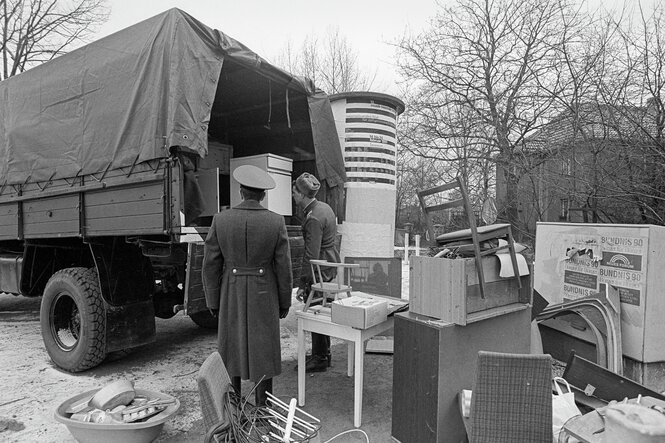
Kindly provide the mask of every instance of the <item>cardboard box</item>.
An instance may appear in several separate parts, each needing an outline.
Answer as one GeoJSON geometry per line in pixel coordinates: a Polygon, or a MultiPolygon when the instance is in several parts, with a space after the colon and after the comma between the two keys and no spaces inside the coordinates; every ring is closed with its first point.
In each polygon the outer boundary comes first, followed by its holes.
{"type": "Polygon", "coordinates": [[[452,259],[417,256],[410,257],[410,271],[409,310],[414,313],[424,315],[455,324],[462,325],[527,308],[531,300],[531,275],[522,275],[520,289],[515,278],[501,278],[499,258],[493,255],[483,257],[482,262],[487,292],[482,299],[474,258],[452,259]]]}
{"type": "Polygon", "coordinates": [[[331,318],[334,323],[345,325],[360,329],[366,329],[383,322],[387,320],[388,305],[386,301],[375,299],[370,297],[352,296],[347,298],[337,300],[332,303],[331,314],[331,318]]]}

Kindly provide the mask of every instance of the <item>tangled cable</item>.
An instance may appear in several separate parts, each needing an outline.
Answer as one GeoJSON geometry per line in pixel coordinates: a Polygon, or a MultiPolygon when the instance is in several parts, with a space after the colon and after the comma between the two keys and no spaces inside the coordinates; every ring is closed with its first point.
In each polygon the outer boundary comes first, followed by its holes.
{"type": "MultiPolygon", "coordinates": [[[[280,434],[274,409],[266,406],[256,406],[248,401],[251,391],[247,396],[243,397],[231,390],[224,394],[224,405],[226,420],[210,431],[206,437],[206,442],[240,443],[284,443],[283,438],[280,434]]],[[[319,433],[320,425],[317,421],[313,423],[307,422],[305,426],[293,427],[293,431],[290,435],[290,441],[294,443],[308,442],[319,433]]]]}
{"type": "MultiPolygon", "coordinates": [[[[255,406],[247,400],[253,391],[243,397],[230,389],[224,396],[223,407],[225,411],[225,420],[207,433],[205,442],[238,443],[283,443],[287,441],[291,443],[302,443],[309,442],[318,435],[321,427],[320,421],[316,418],[296,407],[295,398],[288,404],[269,393],[266,406],[255,406]]],[[[341,436],[354,432],[358,432],[364,435],[365,439],[369,443],[369,437],[365,432],[359,429],[350,429],[334,436],[324,443],[329,443],[341,436]]]]}

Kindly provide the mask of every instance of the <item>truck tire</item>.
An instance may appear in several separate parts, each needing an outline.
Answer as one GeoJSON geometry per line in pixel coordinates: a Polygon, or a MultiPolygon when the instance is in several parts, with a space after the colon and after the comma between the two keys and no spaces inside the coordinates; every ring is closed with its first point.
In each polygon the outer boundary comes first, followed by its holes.
{"type": "Polygon", "coordinates": [[[218,318],[214,317],[208,310],[203,310],[205,311],[200,311],[189,315],[192,321],[200,327],[207,329],[218,329],[218,318]]]}
{"type": "Polygon", "coordinates": [[[45,287],[41,304],[40,317],[41,332],[46,349],[53,362],[59,367],[70,372],[79,372],[96,366],[102,362],[106,356],[106,319],[104,303],[99,286],[97,271],[93,268],[74,267],[61,270],[52,275],[45,287]]]}

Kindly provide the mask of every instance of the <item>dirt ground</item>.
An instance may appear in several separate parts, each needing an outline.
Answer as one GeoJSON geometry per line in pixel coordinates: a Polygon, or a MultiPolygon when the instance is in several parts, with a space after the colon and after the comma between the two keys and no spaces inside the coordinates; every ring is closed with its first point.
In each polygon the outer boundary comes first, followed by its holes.
{"type": "MultiPolygon", "coordinates": [[[[39,298],[33,299],[0,294],[0,442],[75,442],[65,426],[54,419],[53,414],[57,406],[70,397],[88,390],[101,387],[119,378],[134,379],[136,387],[170,394],[178,398],[181,405],[178,414],[167,422],[157,442],[201,442],[205,431],[203,425],[196,382],[196,374],[202,362],[216,348],[216,332],[200,328],[182,313],[169,320],[156,319],[157,333],[156,342],[136,349],[130,354],[115,361],[107,361],[97,367],[79,374],[68,373],[54,366],[44,348],[39,325],[39,298]]],[[[305,410],[322,421],[321,443],[342,432],[353,429],[353,379],[346,376],[346,346],[342,340],[332,339],[333,366],[328,372],[308,375],[305,410]]],[[[392,395],[392,354],[365,354],[363,417],[361,429],[367,433],[371,442],[390,442],[392,395]]],[[[295,368],[297,357],[297,330],[294,311],[303,305],[294,300],[294,305],[281,327],[283,372],[274,381],[274,394],[287,402],[297,396],[297,374],[295,368]]],[[[367,441],[360,433],[354,432],[334,439],[334,443],[367,441]]],[[[408,266],[404,265],[406,275],[402,286],[408,289],[408,266]]],[[[243,394],[252,388],[252,383],[243,383],[243,394]]]]}

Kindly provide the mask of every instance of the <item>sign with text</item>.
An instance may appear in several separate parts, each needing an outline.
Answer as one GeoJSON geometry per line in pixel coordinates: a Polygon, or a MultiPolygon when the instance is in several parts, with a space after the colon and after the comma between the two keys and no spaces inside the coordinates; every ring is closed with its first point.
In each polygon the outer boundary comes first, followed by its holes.
{"type": "Polygon", "coordinates": [[[619,290],[620,302],[639,306],[644,291],[646,263],[647,239],[642,237],[623,236],[618,235],[570,235],[561,237],[564,243],[561,247],[565,255],[561,259],[559,273],[562,279],[562,291],[564,299],[572,300],[593,295],[598,293],[600,284],[607,284],[615,287],[619,290]]]}

